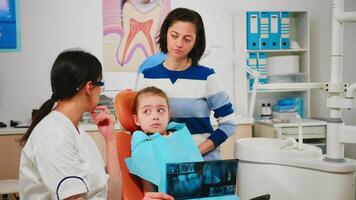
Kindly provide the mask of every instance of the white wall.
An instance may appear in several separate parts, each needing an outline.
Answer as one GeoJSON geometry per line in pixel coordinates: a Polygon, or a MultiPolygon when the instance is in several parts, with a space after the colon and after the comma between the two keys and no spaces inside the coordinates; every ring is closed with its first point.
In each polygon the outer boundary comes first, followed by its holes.
{"type": "Polygon", "coordinates": [[[9,119],[24,120],[29,120],[32,108],[37,108],[46,100],[51,97],[50,80],[50,71],[52,63],[57,55],[66,48],[81,47],[91,52],[100,58],[102,57],[102,6],[101,1],[95,0],[82,0],[78,1],[66,0],[27,0],[25,1],[19,1],[20,10],[21,30],[22,48],[21,52],[9,53],[0,53],[0,120],[9,123],[9,119]]]}
{"type": "MultiPolygon", "coordinates": [[[[43,101],[49,98],[51,94],[49,76],[51,65],[58,53],[65,49],[73,47],[81,47],[93,53],[102,61],[102,0],[96,0],[35,0],[20,1],[21,32],[22,38],[22,51],[15,53],[0,53],[0,121],[8,122],[12,119],[24,121],[30,119],[31,109],[39,107],[43,101]]],[[[203,17],[206,29],[208,46],[217,44],[232,52],[233,48],[233,12],[240,10],[256,9],[301,10],[309,10],[311,21],[311,80],[317,82],[329,80],[331,13],[331,0],[272,0],[268,1],[260,0],[239,1],[235,0],[172,0],[172,7],[187,7],[198,11],[203,17]]],[[[211,56],[201,62],[215,68],[224,86],[232,97],[234,88],[233,73],[233,65],[232,61],[223,57],[213,50],[211,56]]],[[[352,81],[356,80],[349,71],[355,72],[356,68],[352,67],[355,43],[355,38],[351,38],[355,31],[355,25],[345,27],[345,41],[350,41],[345,43],[345,67],[348,71],[345,76],[345,80],[352,81]]],[[[325,108],[325,99],[320,96],[318,92],[313,92],[311,106],[312,116],[325,116],[329,113],[325,108]]],[[[347,9],[355,6],[355,0],[346,0],[347,9]]],[[[346,116],[355,116],[355,111],[350,111],[346,116]]]]}

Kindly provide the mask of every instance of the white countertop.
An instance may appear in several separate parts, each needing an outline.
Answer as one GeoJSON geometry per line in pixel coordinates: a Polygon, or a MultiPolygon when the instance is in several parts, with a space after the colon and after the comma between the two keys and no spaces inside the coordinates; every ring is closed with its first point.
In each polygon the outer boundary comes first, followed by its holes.
{"type": "MultiPolygon", "coordinates": [[[[236,115],[237,125],[245,125],[243,124],[248,125],[248,124],[252,125],[254,123],[254,119],[252,118],[248,118],[241,115],[236,115]]],[[[211,119],[211,123],[215,128],[218,124],[217,121],[213,116],[213,112],[210,118],[211,119]]]]}
{"type": "MultiPolygon", "coordinates": [[[[283,123],[273,123],[272,120],[256,120],[255,123],[257,123],[264,124],[268,126],[272,126],[277,128],[282,127],[295,127],[299,125],[299,121],[297,120],[290,120],[289,122],[283,123]]],[[[326,123],[328,122],[319,120],[311,119],[302,119],[302,121],[301,125],[304,126],[323,126],[328,124],[326,123]]]]}
{"type": "Polygon", "coordinates": [[[28,128],[0,128],[0,135],[21,135],[25,133],[27,129],[28,128]]]}
{"type": "Polygon", "coordinates": [[[254,122],[254,119],[252,118],[248,118],[241,116],[237,116],[237,124],[240,125],[247,124],[251,124],[251,126],[254,122]]]}
{"type": "MultiPolygon", "coordinates": [[[[15,128],[11,127],[9,128],[0,128],[0,135],[18,135],[25,134],[25,133],[27,130],[27,128],[15,128]]],[[[91,123],[80,123],[81,128],[85,129],[84,130],[89,132],[96,131],[98,130],[96,125],[91,123]]],[[[253,124],[253,119],[246,118],[242,116],[237,116],[237,123],[238,125],[249,124],[253,124]]],[[[122,130],[121,125],[117,123],[115,126],[115,130],[122,130]]],[[[216,121],[212,121],[212,125],[215,126],[217,126],[217,122],[216,121]]]]}
{"type": "MultiPolygon", "coordinates": [[[[27,128],[15,128],[11,127],[9,128],[0,128],[0,135],[20,135],[25,134],[25,133],[27,130],[27,128]]],[[[89,132],[98,131],[98,129],[96,125],[91,123],[80,123],[80,127],[84,129],[85,131],[89,132]]],[[[121,126],[119,124],[115,124],[115,130],[121,130],[121,126]]]]}

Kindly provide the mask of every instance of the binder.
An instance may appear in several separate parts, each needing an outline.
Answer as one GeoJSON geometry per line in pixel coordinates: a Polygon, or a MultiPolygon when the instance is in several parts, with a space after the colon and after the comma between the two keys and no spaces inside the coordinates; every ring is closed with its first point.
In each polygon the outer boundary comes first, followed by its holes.
{"type": "Polygon", "coordinates": [[[247,12],[247,34],[247,49],[250,50],[256,50],[260,49],[259,40],[259,12],[247,12]]]}
{"type": "Polygon", "coordinates": [[[269,22],[270,24],[269,16],[269,12],[260,12],[260,49],[269,49],[269,29],[270,27],[269,22]]]}
{"type": "Polygon", "coordinates": [[[267,75],[267,53],[264,53],[262,52],[258,54],[258,70],[260,73],[260,75],[267,75]]]}
{"type": "MultiPolygon", "coordinates": [[[[258,68],[257,64],[258,60],[257,62],[257,53],[248,53],[247,65],[250,69],[255,70],[257,70],[257,66],[258,68]]],[[[249,73],[245,73],[247,74],[247,78],[250,78],[250,74],[249,73]]]]}
{"type": "MultiPolygon", "coordinates": [[[[247,65],[250,69],[254,70],[258,70],[257,67],[257,53],[248,53],[247,65]]],[[[253,85],[254,79],[249,73],[245,73],[247,74],[248,83],[250,91],[251,90],[253,85]]]]}
{"type": "Polygon", "coordinates": [[[267,53],[261,52],[257,54],[258,58],[258,65],[257,65],[259,73],[260,73],[259,82],[261,84],[266,84],[268,83],[267,68],[267,53]]]}
{"type": "MultiPolygon", "coordinates": [[[[268,82],[268,76],[266,75],[261,75],[259,79],[259,83],[262,84],[267,84],[268,82]]],[[[253,88],[254,80],[255,79],[251,78],[249,80],[248,78],[249,89],[252,90],[253,88]]]]}
{"type": "Polygon", "coordinates": [[[269,12],[269,20],[270,18],[269,27],[269,46],[268,44],[269,49],[279,49],[281,48],[280,43],[280,36],[281,38],[280,29],[280,12],[269,12]]]}
{"type": "Polygon", "coordinates": [[[290,37],[289,32],[290,28],[289,13],[290,12],[282,12],[280,13],[281,21],[281,49],[289,49],[290,47],[290,37]]]}
{"type": "MultiPolygon", "coordinates": [[[[252,69],[255,69],[259,71],[260,74],[259,81],[260,84],[264,84],[268,83],[267,68],[267,53],[262,52],[258,53],[250,53],[249,58],[249,60],[255,61],[254,60],[255,57],[257,61],[256,65],[248,66],[252,69]]],[[[251,90],[253,89],[254,77],[252,77],[248,75],[249,89],[251,90]]]]}
{"type": "Polygon", "coordinates": [[[262,84],[267,84],[268,82],[268,76],[266,75],[261,75],[260,80],[259,78],[259,83],[262,84]]]}

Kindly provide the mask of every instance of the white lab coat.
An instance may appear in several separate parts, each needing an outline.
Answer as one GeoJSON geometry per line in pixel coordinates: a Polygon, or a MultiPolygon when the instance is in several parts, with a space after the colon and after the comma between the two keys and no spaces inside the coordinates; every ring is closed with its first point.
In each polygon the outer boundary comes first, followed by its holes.
{"type": "Polygon", "coordinates": [[[28,200],[47,199],[63,199],[76,194],[86,193],[86,198],[91,199],[107,199],[107,188],[108,176],[105,172],[105,168],[104,163],[94,142],[90,136],[84,131],[79,128],[79,133],[71,121],[63,114],[57,111],[53,111],[48,115],[36,126],[21,153],[20,168],[20,198],[28,200]]]}

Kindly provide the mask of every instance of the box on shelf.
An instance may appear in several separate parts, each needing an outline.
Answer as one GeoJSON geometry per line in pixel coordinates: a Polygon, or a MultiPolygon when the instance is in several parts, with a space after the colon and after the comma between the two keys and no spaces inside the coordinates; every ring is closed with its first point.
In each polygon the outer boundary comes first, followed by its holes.
{"type": "Polygon", "coordinates": [[[307,82],[307,74],[303,73],[295,73],[293,74],[269,74],[268,77],[268,82],[271,83],[298,83],[307,82]]]}
{"type": "Polygon", "coordinates": [[[267,70],[269,75],[272,74],[284,74],[299,73],[299,56],[297,55],[282,55],[278,56],[268,56],[267,61],[267,70]]]}

